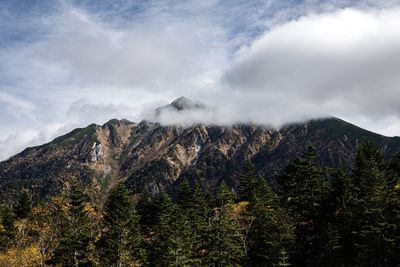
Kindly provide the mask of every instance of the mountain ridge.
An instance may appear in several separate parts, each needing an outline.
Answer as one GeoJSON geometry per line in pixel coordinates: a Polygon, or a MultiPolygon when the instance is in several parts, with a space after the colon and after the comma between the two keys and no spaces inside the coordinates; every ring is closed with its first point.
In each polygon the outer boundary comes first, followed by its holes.
{"type": "Polygon", "coordinates": [[[43,145],[28,148],[7,160],[0,163],[0,198],[8,199],[22,188],[28,189],[40,198],[46,198],[59,192],[74,178],[87,185],[90,192],[102,201],[107,193],[117,182],[122,181],[134,192],[141,192],[145,187],[154,194],[162,190],[174,188],[184,179],[200,183],[203,188],[211,191],[223,181],[233,188],[237,186],[237,173],[247,161],[253,162],[259,174],[273,184],[276,176],[290,161],[310,144],[314,145],[319,155],[319,162],[326,167],[333,166],[342,160],[349,168],[359,144],[367,140],[374,142],[384,153],[387,158],[391,157],[400,150],[400,137],[388,137],[366,130],[337,118],[327,118],[286,125],[279,129],[253,124],[237,124],[230,126],[224,126],[197,124],[190,126],[171,125],[167,126],[145,120],[138,123],[122,120],[113,119],[102,125],[91,124],[86,127],[76,129],[43,145]]]}

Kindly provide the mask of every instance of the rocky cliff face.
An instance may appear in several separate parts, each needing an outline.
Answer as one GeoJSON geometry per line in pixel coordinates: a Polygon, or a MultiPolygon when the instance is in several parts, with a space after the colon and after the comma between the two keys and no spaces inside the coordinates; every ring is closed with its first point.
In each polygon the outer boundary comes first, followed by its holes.
{"type": "Polygon", "coordinates": [[[57,193],[73,179],[78,179],[87,184],[93,184],[92,189],[104,187],[115,182],[119,172],[119,158],[128,142],[132,128],[137,124],[124,120],[120,121],[116,120],[112,120],[102,126],[93,124],[81,129],[76,129],[65,135],[57,138],[51,142],[41,146],[28,148],[6,161],[0,163],[0,198],[6,198],[11,195],[18,193],[22,187],[30,190],[41,198],[57,193]]]}
{"type": "Polygon", "coordinates": [[[57,193],[73,179],[79,179],[88,185],[90,193],[105,196],[108,190],[118,181],[124,181],[132,191],[139,192],[145,188],[154,193],[158,192],[163,188],[171,188],[180,183],[184,178],[201,183],[206,189],[212,189],[224,180],[232,187],[237,186],[237,173],[248,160],[252,161],[261,175],[273,183],[276,175],[299,153],[309,144],[313,144],[319,152],[319,160],[326,166],[332,166],[342,159],[349,166],[359,144],[367,139],[375,142],[385,153],[388,158],[400,150],[400,137],[389,138],[362,129],[336,118],[332,118],[293,125],[288,125],[279,130],[257,125],[210,126],[198,125],[189,127],[173,126],[163,126],[159,124],[143,121],[138,124],[123,120],[112,120],[102,126],[92,124],[82,129],[77,129],[42,146],[29,148],[6,161],[0,163],[0,198],[6,198],[23,188],[27,188],[42,198],[57,193]]]}

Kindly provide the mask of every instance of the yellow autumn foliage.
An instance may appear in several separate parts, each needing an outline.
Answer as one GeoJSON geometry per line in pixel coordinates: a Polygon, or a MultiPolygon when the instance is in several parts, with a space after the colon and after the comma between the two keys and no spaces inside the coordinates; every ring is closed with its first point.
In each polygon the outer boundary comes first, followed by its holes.
{"type": "Polygon", "coordinates": [[[236,217],[237,216],[241,214],[248,209],[249,202],[245,201],[243,201],[236,204],[233,204],[231,207],[232,216],[236,217]]]}
{"type": "Polygon", "coordinates": [[[395,185],[395,190],[400,190],[400,183],[399,183],[395,185]]]}
{"type": "Polygon", "coordinates": [[[85,204],[84,210],[87,214],[93,217],[95,217],[97,215],[96,212],[94,208],[91,204],[87,204],[86,206],[85,204]]]}
{"type": "Polygon", "coordinates": [[[19,248],[13,247],[2,253],[0,253],[0,267],[30,267],[41,266],[41,256],[39,250],[36,246],[31,246],[24,248],[19,248]]]}

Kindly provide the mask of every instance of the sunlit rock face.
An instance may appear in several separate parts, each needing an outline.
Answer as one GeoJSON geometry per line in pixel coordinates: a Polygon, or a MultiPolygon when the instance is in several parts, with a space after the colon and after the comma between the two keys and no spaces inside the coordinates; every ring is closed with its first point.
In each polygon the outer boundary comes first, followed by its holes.
{"type": "MultiPolygon", "coordinates": [[[[200,183],[206,190],[213,190],[223,179],[232,189],[237,186],[237,174],[247,161],[253,161],[258,172],[274,185],[276,175],[297,155],[310,144],[315,146],[319,154],[319,161],[326,166],[333,166],[341,160],[349,167],[359,144],[367,140],[375,142],[383,151],[388,158],[400,150],[400,137],[389,138],[365,130],[336,118],[330,118],[303,123],[287,125],[279,129],[253,124],[240,124],[225,126],[198,124],[190,126],[184,125],[163,125],[159,123],[144,121],[137,124],[126,120],[112,120],[101,126],[93,124],[85,128],[75,130],[44,145],[30,148],[6,161],[0,163],[0,198],[6,198],[19,192],[21,188],[26,188],[44,198],[55,194],[74,179],[78,179],[88,186],[88,192],[96,192],[105,197],[110,189],[121,180],[134,192],[139,192],[146,188],[154,195],[163,189],[169,190],[180,184],[185,179],[200,183]]],[[[159,109],[173,109],[183,113],[188,110],[204,108],[203,104],[180,98],[170,104],[159,109]]]]}

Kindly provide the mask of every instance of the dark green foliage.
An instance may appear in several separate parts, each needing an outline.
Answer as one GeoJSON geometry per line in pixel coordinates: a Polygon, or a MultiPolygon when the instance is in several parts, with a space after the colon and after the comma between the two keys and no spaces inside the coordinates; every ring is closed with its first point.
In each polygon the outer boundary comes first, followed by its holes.
{"type": "Polygon", "coordinates": [[[282,188],[281,201],[283,205],[287,208],[293,220],[295,227],[296,243],[296,251],[294,257],[295,261],[302,265],[310,265],[308,264],[322,265],[326,259],[327,255],[325,246],[328,237],[322,233],[327,221],[326,215],[328,207],[326,206],[328,197],[328,185],[325,178],[325,174],[322,168],[316,163],[316,153],[314,147],[308,146],[305,152],[288,165],[284,174],[278,179],[282,188]]]}
{"type": "Polygon", "coordinates": [[[60,231],[61,234],[60,241],[54,252],[52,259],[47,263],[52,265],[71,266],[92,266],[93,264],[90,258],[90,246],[93,239],[92,226],[91,228],[92,219],[88,213],[86,197],[80,185],[74,184],[71,188],[68,195],[68,208],[66,214],[59,214],[63,216],[60,231]]]}
{"type": "Polygon", "coordinates": [[[165,192],[151,197],[145,189],[139,197],[137,204],[122,183],[112,189],[105,204],[102,216],[95,211],[80,187],[73,185],[67,196],[53,199],[49,211],[44,204],[38,204],[31,212],[31,202],[28,193],[23,191],[19,199],[13,199],[15,216],[9,208],[0,207],[0,256],[4,256],[7,251],[22,249],[33,240],[33,247],[45,248],[47,264],[61,266],[265,266],[400,266],[400,152],[389,161],[385,160],[381,152],[370,142],[360,146],[352,169],[346,171],[344,163],[327,170],[318,164],[315,148],[309,147],[287,166],[284,173],[279,177],[279,190],[275,193],[264,178],[258,175],[254,167],[249,162],[240,174],[240,182],[237,190],[238,196],[223,182],[211,197],[205,193],[200,185],[183,181],[178,191],[172,192],[173,198],[165,192]],[[47,216],[46,224],[37,224],[39,216],[47,216]],[[25,234],[25,229],[29,229],[32,221],[33,231],[25,234]],[[49,246],[43,246],[43,240],[50,241],[49,246]],[[40,229],[40,225],[45,225],[44,229],[40,229]],[[18,239],[22,236],[24,243],[18,239]]]}
{"type": "Polygon", "coordinates": [[[250,229],[250,246],[249,250],[250,266],[277,266],[281,260],[287,262],[289,257],[285,251],[292,245],[293,237],[293,228],[289,217],[284,210],[280,207],[278,198],[268,185],[263,178],[259,178],[256,194],[249,204],[249,210],[254,219],[250,229]],[[282,251],[284,251],[285,255],[281,255],[282,251]],[[286,256],[282,260],[281,256],[286,256]]]}
{"type": "Polygon", "coordinates": [[[345,173],[343,164],[339,164],[339,166],[332,171],[330,183],[330,192],[328,200],[330,205],[330,210],[326,210],[329,212],[329,222],[324,230],[328,237],[329,242],[327,256],[331,262],[337,265],[352,261],[353,249],[351,237],[348,235],[351,224],[354,219],[351,211],[353,200],[353,193],[351,189],[351,177],[345,173]]]}
{"type": "Polygon", "coordinates": [[[169,195],[162,191],[155,201],[158,209],[155,219],[157,223],[155,229],[155,239],[150,248],[149,266],[190,266],[192,260],[190,256],[191,256],[190,246],[192,241],[190,225],[184,216],[182,211],[171,199],[169,195]]]}
{"type": "Polygon", "coordinates": [[[136,207],[139,218],[139,221],[142,234],[147,236],[151,235],[152,230],[154,227],[156,223],[155,216],[157,212],[157,208],[152,198],[149,194],[147,189],[145,189],[140,196],[139,200],[136,207]]]}
{"type": "Polygon", "coordinates": [[[21,219],[23,219],[27,217],[31,211],[32,207],[32,201],[27,191],[25,190],[24,189],[21,193],[17,203],[13,210],[16,217],[16,218],[21,219]]]}
{"type": "Polygon", "coordinates": [[[396,176],[400,176],[400,152],[396,153],[390,163],[390,169],[394,172],[396,176]]]}
{"type": "Polygon", "coordinates": [[[208,226],[208,204],[206,200],[206,197],[199,184],[196,183],[192,188],[188,182],[184,182],[180,190],[178,195],[177,202],[182,214],[183,218],[182,218],[188,226],[188,232],[190,240],[186,247],[191,264],[201,264],[203,258],[201,252],[205,246],[205,240],[204,238],[207,226],[208,226]]]}
{"type": "Polygon", "coordinates": [[[98,243],[100,259],[103,266],[124,266],[133,261],[139,262],[143,260],[143,253],[141,250],[141,240],[139,228],[139,218],[136,212],[134,202],[124,185],[120,183],[112,190],[105,206],[104,223],[104,229],[98,243]]]}
{"type": "Polygon", "coordinates": [[[352,213],[356,219],[351,226],[351,233],[352,237],[355,241],[355,246],[354,250],[360,264],[367,266],[384,266],[391,254],[400,252],[394,239],[398,222],[391,220],[391,216],[396,216],[395,211],[391,209],[391,204],[398,196],[395,191],[395,185],[388,170],[388,166],[381,152],[371,143],[367,143],[359,148],[356,158],[356,165],[351,175],[352,179],[352,189],[354,193],[352,213]]]}
{"type": "Polygon", "coordinates": [[[16,231],[14,215],[9,207],[5,206],[0,206],[0,251],[6,250],[6,249],[10,247],[10,246],[14,240],[16,233],[16,231]]]}
{"type": "Polygon", "coordinates": [[[239,173],[239,184],[237,189],[238,199],[241,201],[246,201],[250,200],[253,196],[254,192],[256,192],[258,176],[257,177],[256,171],[254,165],[250,162],[248,162],[245,167],[244,170],[239,173]]]}
{"type": "Polygon", "coordinates": [[[240,263],[245,255],[245,251],[242,245],[241,232],[241,227],[237,220],[233,217],[232,210],[232,205],[226,204],[221,207],[213,209],[210,215],[209,222],[209,226],[207,234],[208,238],[207,246],[204,252],[206,256],[205,260],[206,266],[241,266],[240,263]]]}
{"type": "Polygon", "coordinates": [[[53,140],[51,143],[47,144],[48,145],[52,145],[69,146],[75,144],[79,142],[83,139],[88,137],[92,139],[90,140],[95,140],[96,126],[96,124],[90,124],[90,125],[84,128],[79,128],[75,129],[69,133],[68,133],[53,140]]]}
{"type": "Polygon", "coordinates": [[[233,204],[235,200],[236,195],[230,190],[224,181],[222,181],[222,182],[218,189],[216,199],[216,203],[217,207],[222,207],[226,205],[233,204]]]}

